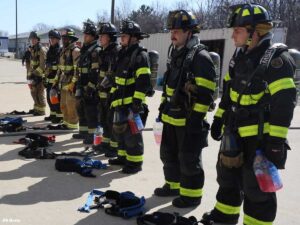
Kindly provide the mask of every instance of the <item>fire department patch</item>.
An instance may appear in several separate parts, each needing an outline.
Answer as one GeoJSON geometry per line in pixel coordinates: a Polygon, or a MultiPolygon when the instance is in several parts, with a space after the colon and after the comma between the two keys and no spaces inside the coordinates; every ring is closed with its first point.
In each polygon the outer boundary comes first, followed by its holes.
{"type": "Polygon", "coordinates": [[[281,57],[276,57],[278,58],[275,58],[271,61],[271,65],[272,67],[277,69],[282,67],[283,65],[283,59],[282,61],[281,57]]]}

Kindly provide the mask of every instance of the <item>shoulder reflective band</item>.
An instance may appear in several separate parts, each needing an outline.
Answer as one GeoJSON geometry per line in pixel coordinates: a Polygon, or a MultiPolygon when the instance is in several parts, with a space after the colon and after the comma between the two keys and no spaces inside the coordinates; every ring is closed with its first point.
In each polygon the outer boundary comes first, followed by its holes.
{"type": "Polygon", "coordinates": [[[203,194],[203,190],[201,189],[189,189],[181,187],[180,188],[180,195],[188,197],[201,197],[203,194]]]}
{"type": "Polygon", "coordinates": [[[272,125],[270,123],[269,130],[269,135],[275,137],[285,138],[287,137],[288,129],[287,127],[272,125]]]}
{"type": "MultiPolygon", "coordinates": [[[[264,94],[264,92],[259,92],[261,93],[248,95],[243,94],[240,100],[239,104],[242,105],[253,105],[257,104],[257,103],[261,98],[264,94]]],[[[230,89],[230,97],[233,102],[237,102],[239,97],[239,93],[238,93],[231,88],[230,89]]]]}
{"type": "Polygon", "coordinates": [[[142,74],[151,74],[150,68],[146,67],[142,67],[136,70],[136,77],[138,77],[142,74]]]}
{"type": "Polygon", "coordinates": [[[139,99],[143,101],[145,100],[145,95],[146,97],[145,93],[140,92],[136,91],[135,90],[134,95],[133,97],[139,99]]]}
{"type": "Polygon", "coordinates": [[[256,219],[245,214],[244,215],[244,219],[243,223],[246,225],[271,225],[274,223],[272,222],[266,222],[256,219]]]}
{"type": "Polygon", "coordinates": [[[229,72],[227,72],[224,78],[225,82],[226,81],[232,80],[231,79],[229,72]]]}
{"type": "Polygon", "coordinates": [[[134,155],[128,155],[126,152],[126,160],[130,162],[142,162],[143,160],[143,155],[138,155],[132,156],[134,155]]]}
{"type": "Polygon", "coordinates": [[[221,203],[222,202],[217,201],[216,205],[215,206],[216,209],[224,214],[230,215],[239,214],[240,212],[241,207],[239,206],[232,206],[221,203]]]}
{"type": "Polygon", "coordinates": [[[186,119],[185,118],[177,119],[176,119],[165,114],[162,114],[162,121],[170,124],[176,126],[185,126],[186,122],[186,119]]]}
{"type": "Polygon", "coordinates": [[[166,94],[171,97],[174,93],[175,89],[171,88],[170,89],[168,85],[166,85],[166,94]]]}
{"type": "Polygon", "coordinates": [[[201,77],[197,77],[195,78],[196,84],[196,85],[204,87],[209,89],[213,91],[215,91],[216,85],[216,83],[207,79],[201,77]]]}
{"type": "Polygon", "coordinates": [[[208,111],[209,107],[208,105],[198,104],[200,103],[195,103],[193,107],[193,110],[197,112],[206,113],[208,111]]]}
{"type": "Polygon", "coordinates": [[[222,117],[224,112],[225,112],[225,110],[221,108],[218,108],[216,112],[215,117],[219,117],[220,119],[222,117]]]}
{"type": "MultiPolygon", "coordinates": [[[[246,126],[240,127],[238,128],[238,132],[241,137],[246,137],[258,135],[258,125],[248,125],[250,126],[246,126]]],[[[264,123],[264,126],[263,133],[269,133],[270,127],[269,128],[269,123],[264,123]]]]}
{"type": "Polygon", "coordinates": [[[124,84],[129,85],[136,83],[135,82],[135,78],[131,78],[127,79],[127,82],[125,78],[117,77],[115,77],[115,80],[116,84],[121,85],[126,85],[124,84]]]}
{"type": "Polygon", "coordinates": [[[296,88],[295,84],[292,78],[283,78],[278,80],[277,80],[269,84],[269,90],[271,95],[273,95],[280,91],[285,89],[296,88]]]}
{"type": "Polygon", "coordinates": [[[171,182],[166,180],[165,183],[166,181],[166,185],[167,183],[170,187],[170,189],[179,189],[180,187],[180,183],[178,182],[171,182]]]}

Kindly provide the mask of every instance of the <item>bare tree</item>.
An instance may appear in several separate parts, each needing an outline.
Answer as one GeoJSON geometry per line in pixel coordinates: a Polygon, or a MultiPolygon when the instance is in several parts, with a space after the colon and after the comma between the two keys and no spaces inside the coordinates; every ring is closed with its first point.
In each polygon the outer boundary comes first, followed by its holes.
{"type": "Polygon", "coordinates": [[[98,12],[96,15],[96,20],[97,24],[100,22],[108,22],[110,21],[110,17],[107,11],[101,11],[103,12],[98,12]]]}
{"type": "Polygon", "coordinates": [[[53,26],[42,23],[36,23],[38,24],[34,25],[32,29],[36,31],[42,31],[49,30],[55,28],[53,26]]]}

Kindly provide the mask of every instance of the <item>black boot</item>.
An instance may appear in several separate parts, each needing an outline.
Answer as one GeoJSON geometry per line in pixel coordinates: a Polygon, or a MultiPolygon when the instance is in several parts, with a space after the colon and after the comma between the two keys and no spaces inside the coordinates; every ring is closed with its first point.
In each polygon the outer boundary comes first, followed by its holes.
{"type": "Polygon", "coordinates": [[[154,193],[156,196],[163,197],[178,196],[179,194],[179,189],[170,189],[170,186],[167,184],[166,183],[163,187],[157,188],[154,190],[154,193]]]}
{"type": "Polygon", "coordinates": [[[126,161],[126,158],[124,157],[120,157],[113,159],[109,159],[108,162],[110,165],[125,165],[126,161]]]}
{"type": "Polygon", "coordinates": [[[52,115],[51,115],[47,117],[44,117],[44,121],[51,121],[56,117],[52,115]]]}
{"type": "Polygon", "coordinates": [[[103,154],[109,151],[110,151],[110,145],[109,147],[106,143],[104,144],[94,145],[92,146],[93,150],[99,154],[103,154]]]}
{"type": "Polygon", "coordinates": [[[76,133],[78,134],[73,134],[72,137],[74,139],[83,139],[84,140],[86,138],[87,134],[85,133],[76,133]]]}
{"type": "Polygon", "coordinates": [[[112,158],[114,158],[118,156],[117,153],[117,151],[111,148],[109,150],[105,152],[105,157],[112,158]]]}
{"type": "Polygon", "coordinates": [[[200,198],[194,199],[188,198],[190,199],[188,199],[184,197],[181,196],[176,198],[172,201],[172,204],[173,206],[179,208],[183,208],[196,207],[201,204],[201,200],[200,198]]]}
{"type": "Polygon", "coordinates": [[[123,167],[122,172],[122,173],[129,174],[133,174],[137,173],[142,170],[142,167],[140,166],[129,166],[127,165],[123,167]]]}
{"type": "Polygon", "coordinates": [[[93,144],[93,138],[94,140],[93,135],[94,134],[87,134],[84,140],[83,139],[83,144],[85,144],[89,145],[93,144]]]}
{"type": "Polygon", "coordinates": [[[69,128],[64,124],[60,124],[58,125],[49,125],[46,127],[50,130],[72,130],[69,128]]]}
{"type": "Polygon", "coordinates": [[[60,117],[55,117],[50,121],[54,124],[58,124],[62,122],[64,120],[60,117]]]}
{"type": "Polygon", "coordinates": [[[230,219],[232,220],[226,219],[220,219],[217,215],[216,217],[216,213],[213,209],[212,211],[204,213],[202,217],[201,222],[205,225],[236,225],[238,223],[238,219],[230,219]]]}

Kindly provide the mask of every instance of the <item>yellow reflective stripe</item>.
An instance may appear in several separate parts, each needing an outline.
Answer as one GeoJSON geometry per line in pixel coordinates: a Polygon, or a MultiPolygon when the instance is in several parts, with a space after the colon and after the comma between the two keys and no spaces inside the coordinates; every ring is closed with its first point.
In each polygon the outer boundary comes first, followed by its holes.
{"type": "Polygon", "coordinates": [[[44,71],[39,67],[35,69],[37,70],[35,71],[37,71],[39,75],[43,75],[44,71]]]}
{"type": "Polygon", "coordinates": [[[209,89],[213,91],[215,91],[216,85],[216,83],[207,79],[201,77],[197,77],[195,78],[196,84],[196,85],[204,87],[209,89]]]}
{"type": "Polygon", "coordinates": [[[51,79],[47,79],[47,82],[51,84],[55,83],[55,78],[51,79]]]}
{"type": "Polygon", "coordinates": [[[111,105],[111,106],[115,107],[128,104],[132,103],[132,97],[128,97],[123,99],[118,99],[112,102],[111,105]]]}
{"type": "Polygon", "coordinates": [[[162,114],[162,121],[166,123],[168,123],[175,126],[185,126],[186,122],[186,121],[185,117],[184,119],[176,119],[165,114],[162,114]]]}
{"type": "Polygon", "coordinates": [[[161,103],[163,103],[164,102],[166,98],[162,96],[161,97],[161,103]]]}
{"type": "Polygon", "coordinates": [[[99,63],[92,63],[91,66],[92,69],[98,69],[99,67],[99,63]]]}
{"type": "Polygon", "coordinates": [[[170,89],[168,85],[166,85],[166,93],[168,96],[172,96],[174,93],[175,89],[171,88],[170,89]]]}
{"type": "Polygon", "coordinates": [[[106,74],[106,72],[104,71],[100,71],[99,73],[99,77],[102,78],[104,78],[106,74]]]}
{"type": "Polygon", "coordinates": [[[170,187],[170,189],[179,189],[180,187],[180,183],[178,182],[171,182],[166,180],[165,183],[166,181],[166,185],[167,183],[170,187]]]}
{"type": "Polygon", "coordinates": [[[87,69],[89,68],[83,67],[84,68],[80,67],[79,66],[78,71],[81,73],[88,73],[89,70],[87,69]]]}
{"type": "Polygon", "coordinates": [[[117,89],[116,87],[112,87],[110,91],[110,93],[114,93],[117,89]]]}
{"type": "Polygon", "coordinates": [[[267,222],[256,219],[245,214],[244,215],[244,219],[243,223],[246,225],[271,225],[274,223],[272,222],[267,222]]]}
{"type": "MultiPolygon", "coordinates": [[[[261,98],[264,94],[264,92],[261,92],[257,94],[246,95],[242,95],[242,96],[239,103],[241,105],[250,105],[257,104],[257,103],[261,98]]],[[[230,89],[230,97],[233,102],[237,102],[239,97],[239,94],[231,88],[230,89]]]]}
{"type": "Polygon", "coordinates": [[[144,99],[145,101],[145,95],[146,97],[145,93],[140,92],[136,91],[135,90],[134,95],[133,97],[139,99],[143,101],[144,99]]]}
{"type": "Polygon", "coordinates": [[[228,71],[225,75],[224,80],[227,81],[231,80],[231,78],[229,73],[228,71]]]}
{"type": "Polygon", "coordinates": [[[103,136],[102,141],[104,143],[110,143],[110,138],[103,136]]]}
{"type": "Polygon", "coordinates": [[[115,80],[116,84],[123,85],[130,85],[135,83],[135,78],[131,78],[127,79],[119,77],[115,77],[115,80]]]}
{"type": "Polygon", "coordinates": [[[94,134],[96,130],[96,128],[88,128],[88,133],[90,134],[94,134]]]}
{"type": "Polygon", "coordinates": [[[247,16],[251,15],[250,14],[250,11],[248,9],[244,9],[242,13],[242,17],[247,16]]]}
{"type": "Polygon", "coordinates": [[[142,162],[143,160],[143,155],[136,155],[138,156],[128,155],[126,152],[126,160],[132,162],[142,162]]]}
{"type": "Polygon", "coordinates": [[[110,146],[114,148],[117,148],[118,147],[118,143],[113,141],[110,141],[110,146]]]}
{"type": "Polygon", "coordinates": [[[193,110],[197,112],[206,113],[208,111],[209,107],[208,105],[198,104],[200,103],[195,103],[193,107],[193,110]]]}
{"type": "Polygon", "coordinates": [[[254,14],[262,14],[262,12],[260,8],[258,7],[254,7],[254,14]]]}
{"type": "Polygon", "coordinates": [[[225,110],[221,108],[218,108],[216,112],[215,117],[219,117],[220,119],[222,117],[224,112],[225,112],[225,110]]]}
{"type": "Polygon", "coordinates": [[[54,65],[50,68],[53,70],[57,70],[58,68],[58,66],[56,65],[54,65]]]}
{"type": "Polygon", "coordinates": [[[237,8],[235,12],[236,14],[240,12],[241,8],[237,8]]]}
{"type": "Polygon", "coordinates": [[[107,98],[108,94],[105,92],[98,92],[99,97],[102,98],[107,98]]]}
{"type": "Polygon", "coordinates": [[[92,88],[95,89],[96,87],[96,85],[90,82],[88,82],[87,86],[92,88]]]}
{"type": "Polygon", "coordinates": [[[88,127],[86,126],[79,126],[79,131],[88,131],[88,127]]]}
{"type": "Polygon", "coordinates": [[[64,66],[64,71],[70,71],[74,69],[76,67],[72,65],[73,66],[68,65],[66,66],[64,66]]]}
{"type": "Polygon", "coordinates": [[[271,95],[273,95],[278,92],[285,89],[295,88],[296,87],[294,82],[292,78],[284,78],[277,80],[269,84],[269,90],[271,95]]]}
{"type": "Polygon", "coordinates": [[[56,115],[56,112],[54,111],[50,111],[50,115],[56,115]]]}
{"type": "Polygon", "coordinates": [[[63,114],[59,113],[56,113],[56,117],[61,118],[63,117],[63,114]]]}
{"type": "Polygon", "coordinates": [[[72,81],[72,83],[76,83],[78,79],[76,78],[78,77],[73,76],[72,81]]]}
{"type": "Polygon", "coordinates": [[[118,150],[118,154],[117,152],[118,156],[125,157],[126,157],[126,150],[118,150]]]}
{"type": "Polygon", "coordinates": [[[269,135],[275,137],[285,138],[287,137],[288,129],[287,127],[272,125],[270,123],[269,130],[269,135]]]}
{"type": "Polygon", "coordinates": [[[40,111],[44,112],[45,111],[45,107],[34,106],[34,109],[40,111]]]}
{"type": "Polygon", "coordinates": [[[239,206],[233,206],[227,205],[217,201],[216,205],[215,206],[216,209],[224,214],[230,215],[235,214],[239,214],[240,212],[241,207],[239,206]]]}
{"type": "Polygon", "coordinates": [[[203,190],[201,189],[189,189],[181,187],[180,188],[180,195],[188,197],[201,197],[203,194],[203,190]]]}
{"type": "Polygon", "coordinates": [[[76,124],[72,124],[65,121],[63,121],[63,124],[67,126],[68,128],[73,129],[77,129],[78,125],[76,124]]]}
{"type": "Polygon", "coordinates": [[[150,68],[148,67],[142,67],[136,70],[136,77],[138,77],[142,74],[151,74],[150,68]]]}
{"type": "MultiPolygon", "coordinates": [[[[240,127],[238,129],[239,135],[242,137],[246,137],[258,135],[258,125],[248,125],[250,126],[246,126],[240,127]]],[[[269,123],[264,123],[264,126],[263,133],[269,133],[270,127],[269,128],[269,123]]]]}
{"type": "Polygon", "coordinates": [[[60,70],[64,71],[65,66],[60,64],[58,66],[60,70]]]}
{"type": "Polygon", "coordinates": [[[31,60],[30,63],[32,66],[38,65],[39,63],[39,61],[37,61],[31,60]]]}

